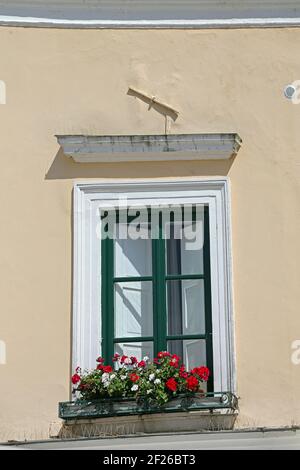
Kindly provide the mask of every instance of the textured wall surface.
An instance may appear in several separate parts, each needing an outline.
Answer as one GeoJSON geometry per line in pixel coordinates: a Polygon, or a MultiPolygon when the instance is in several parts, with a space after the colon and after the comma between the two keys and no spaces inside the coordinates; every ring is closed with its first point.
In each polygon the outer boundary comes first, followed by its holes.
{"type": "Polygon", "coordinates": [[[292,105],[283,95],[283,86],[300,77],[299,29],[180,31],[99,31],[11,28],[2,27],[0,31],[1,80],[6,82],[7,103],[0,106],[0,149],[1,161],[0,184],[1,215],[0,234],[0,340],[6,344],[6,364],[0,364],[0,440],[48,437],[57,419],[57,402],[69,398],[70,359],[71,355],[72,201],[72,181],[125,178],[154,178],[227,175],[231,182],[233,263],[238,392],[241,398],[239,426],[274,426],[300,424],[300,367],[291,362],[291,342],[300,338],[299,290],[300,241],[300,105],[292,105]],[[238,132],[244,142],[236,160],[215,162],[99,164],[76,164],[61,154],[54,134],[139,134],[164,133],[164,117],[127,93],[128,86],[134,86],[158,97],[180,111],[179,118],[171,126],[171,133],[238,132]]]}

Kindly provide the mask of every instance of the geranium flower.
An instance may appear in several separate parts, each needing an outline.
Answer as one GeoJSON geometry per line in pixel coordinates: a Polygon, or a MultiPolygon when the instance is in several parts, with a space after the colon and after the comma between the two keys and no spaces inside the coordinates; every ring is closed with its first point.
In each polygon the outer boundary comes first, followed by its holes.
{"type": "Polygon", "coordinates": [[[179,370],[179,376],[182,378],[186,378],[188,377],[188,373],[185,371],[185,367],[186,366],[182,365],[179,370]]]}
{"type": "Polygon", "coordinates": [[[157,378],[157,379],[154,380],[154,384],[158,385],[159,384],[161,383],[161,380],[157,378]]]}
{"type": "Polygon", "coordinates": [[[138,361],[136,357],[134,356],[132,356],[130,357],[131,361],[132,366],[133,365],[137,363],[138,361]]]}
{"type": "Polygon", "coordinates": [[[169,363],[170,366],[177,368],[179,367],[179,363],[177,359],[176,358],[172,358],[169,363]]]}
{"type": "Polygon", "coordinates": [[[103,366],[102,368],[103,372],[108,373],[112,372],[113,370],[112,366],[108,365],[107,366],[103,366]]]}
{"type": "Polygon", "coordinates": [[[120,356],[118,353],[115,353],[112,359],[115,363],[116,362],[119,360],[120,356]]]}
{"type": "Polygon", "coordinates": [[[135,384],[131,387],[131,391],[137,391],[139,387],[137,386],[139,385],[135,384]]]}
{"type": "Polygon", "coordinates": [[[173,354],[171,360],[176,360],[174,361],[179,362],[181,358],[177,355],[175,354],[173,354]]]}
{"type": "Polygon", "coordinates": [[[142,368],[146,366],[146,362],[143,360],[139,362],[138,363],[138,367],[142,368]]]}
{"type": "Polygon", "coordinates": [[[134,373],[131,373],[129,376],[130,380],[133,382],[137,382],[139,380],[140,376],[134,373]]]}
{"type": "Polygon", "coordinates": [[[195,376],[189,376],[186,380],[186,386],[188,390],[192,391],[196,391],[199,385],[199,383],[195,376]]]}
{"type": "Polygon", "coordinates": [[[161,351],[157,354],[157,358],[171,357],[171,354],[167,351],[161,351]]]}
{"type": "Polygon", "coordinates": [[[81,379],[79,375],[76,373],[72,376],[72,384],[74,384],[74,385],[78,383],[81,379]]]}
{"type": "Polygon", "coordinates": [[[100,363],[104,363],[104,359],[102,357],[98,357],[96,360],[96,362],[100,363]]]}
{"type": "Polygon", "coordinates": [[[203,366],[199,368],[199,374],[198,374],[202,380],[207,381],[208,381],[210,373],[209,369],[207,367],[203,366]]]}
{"type": "Polygon", "coordinates": [[[208,381],[210,373],[209,369],[207,367],[203,366],[199,367],[197,367],[191,370],[191,373],[195,375],[197,375],[204,381],[208,381]]]}
{"type": "Polygon", "coordinates": [[[166,383],[166,387],[173,392],[176,392],[177,388],[177,383],[175,379],[173,378],[169,378],[171,379],[168,379],[166,383]]]}
{"type": "Polygon", "coordinates": [[[125,359],[126,359],[129,357],[124,355],[121,357],[120,363],[121,361],[121,364],[125,363],[125,359]]]}
{"type": "Polygon", "coordinates": [[[149,381],[153,381],[155,378],[155,374],[153,373],[152,372],[149,376],[149,381]]]}
{"type": "Polygon", "coordinates": [[[104,373],[101,378],[102,383],[108,382],[109,380],[109,373],[104,373]]]}

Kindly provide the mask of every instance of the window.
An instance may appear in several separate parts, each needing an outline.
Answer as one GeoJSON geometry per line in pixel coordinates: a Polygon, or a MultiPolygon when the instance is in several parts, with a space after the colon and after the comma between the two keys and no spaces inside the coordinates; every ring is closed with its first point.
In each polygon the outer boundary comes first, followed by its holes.
{"type": "MultiPolygon", "coordinates": [[[[134,355],[140,360],[145,356],[152,357],[163,349],[180,356],[188,369],[201,365],[207,365],[212,372],[207,389],[213,392],[213,365],[209,236],[209,209],[207,205],[195,205],[191,207],[178,206],[176,210],[163,209],[146,211],[146,216],[141,220],[140,212],[137,208],[135,216],[129,215],[127,211],[117,212],[110,236],[102,240],[102,296],[102,354],[108,362],[115,352],[129,356],[134,355]],[[132,233],[131,228],[137,229],[132,233]]],[[[109,228],[107,223],[104,229],[108,235],[109,228]]],[[[105,210],[103,222],[109,214],[105,210]]]]}
{"type": "Polygon", "coordinates": [[[230,199],[227,178],[205,179],[182,178],[175,180],[148,180],[76,183],[74,187],[74,269],[73,292],[73,336],[72,349],[73,367],[91,368],[95,367],[95,358],[100,355],[108,357],[116,350],[137,355],[154,354],[160,349],[167,349],[180,354],[190,368],[197,355],[197,363],[205,361],[213,371],[213,379],[208,386],[216,392],[235,391],[235,358],[234,354],[231,271],[230,217],[230,199]],[[196,208],[186,223],[185,239],[189,239],[189,232],[199,222],[197,233],[204,236],[203,250],[187,250],[187,240],[178,238],[176,234],[181,228],[178,218],[165,217],[162,208],[174,205],[196,208]],[[143,222],[141,228],[146,236],[125,238],[122,234],[136,217],[136,213],[130,210],[142,207],[157,208],[143,222]],[[120,213],[112,225],[118,236],[113,239],[104,239],[100,233],[105,220],[100,216],[105,211],[120,213]],[[150,230],[158,232],[156,237],[146,237],[150,230]],[[155,215],[161,212],[158,224],[155,215]],[[166,240],[163,235],[169,231],[170,235],[166,240]]]}

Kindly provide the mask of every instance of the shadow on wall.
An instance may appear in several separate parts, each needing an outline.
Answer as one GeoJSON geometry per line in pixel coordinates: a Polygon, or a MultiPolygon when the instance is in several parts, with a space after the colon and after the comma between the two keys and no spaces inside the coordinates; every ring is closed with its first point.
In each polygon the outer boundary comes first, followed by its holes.
{"type": "Polygon", "coordinates": [[[51,180],[85,178],[145,178],[174,177],[201,176],[227,176],[234,161],[234,157],[228,160],[200,161],[176,161],[173,163],[169,161],[165,162],[153,162],[96,163],[76,163],[70,158],[64,155],[62,148],[59,149],[48,171],[45,176],[45,180],[51,180]]]}

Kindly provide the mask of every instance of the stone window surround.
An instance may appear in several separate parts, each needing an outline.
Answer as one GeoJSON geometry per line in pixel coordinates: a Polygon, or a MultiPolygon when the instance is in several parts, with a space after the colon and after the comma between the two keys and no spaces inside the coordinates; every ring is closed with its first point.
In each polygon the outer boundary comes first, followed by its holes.
{"type": "Polygon", "coordinates": [[[100,182],[80,182],[74,184],[73,287],[73,339],[72,364],[73,368],[79,365],[84,368],[92,368],[95,364],[95,357],[100,354],[101,334],[101,277],[100,273],[101,245],[97,232],[97,224],[99,224],[99,208],[109,205],[118,205],[121,196],[130,206],[156,204],[208,204],[210,212],[211,276],[213,329],[214,339],[214,366],[215,378],[214,387],[215,391],[229,391],[236,393],[235,349],[234,344],[234,325],[232,296],[230,213],[230,197],[229,180],[225,178],[208,178],[191,179],[182,178],[174,180],[147,180],[100,182]]]}

